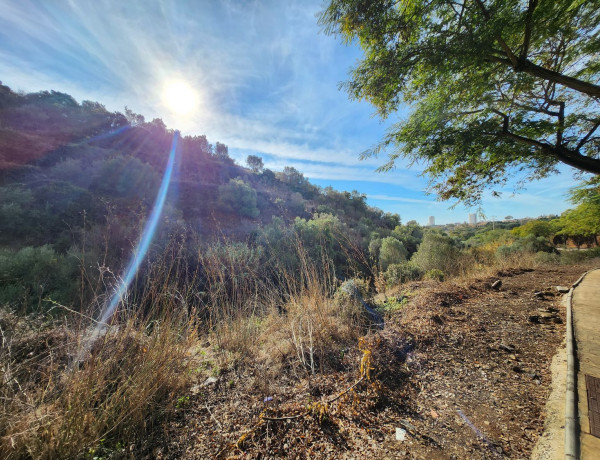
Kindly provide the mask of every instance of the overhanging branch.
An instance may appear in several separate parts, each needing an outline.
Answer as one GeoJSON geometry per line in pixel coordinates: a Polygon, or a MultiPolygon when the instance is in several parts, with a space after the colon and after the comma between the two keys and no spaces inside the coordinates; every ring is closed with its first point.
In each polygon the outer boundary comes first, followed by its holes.
{"type": "Polygon", "coordinates": [[[495,109],[491,109],[492,112],[503,118],[502,132],[494,134],[499,137],[505,137],[530,146],[534,147],[540,151],[551,156],[568,165],[583,171],[595,174],[600,174],[600,159],[589,157],[581,154],[577,151],[572,150],[560,145],[554,146],[550,144],[525,137],[510,131],[509,126],[509,116],[495,109]]]}

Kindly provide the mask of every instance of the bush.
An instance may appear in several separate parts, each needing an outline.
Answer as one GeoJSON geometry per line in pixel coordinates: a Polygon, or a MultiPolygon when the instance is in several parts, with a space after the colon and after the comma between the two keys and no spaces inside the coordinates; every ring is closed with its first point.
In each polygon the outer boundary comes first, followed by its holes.
{"type": "Polygon", "coordinates": [[[600,248],[594,248],[587,250],[578,250],[562,251],[560,254],[560,263],[566,265],[574,264],[582,261],[596,257],[600,257],[600,248]]]}
{"type": "Polygon", "coordinates": [[[561,261],[561,256],[555,253],[541,252],[537,252],[534,259],[536,263],[541,265],[554,264],[559,264],[561,261]]]}
{"type": "Polygon", "coordinates": [[[410,261],[399,264],[391,264],[384,274],[384,278],[388,286],[393,286],[410,281],[418,280],[423,276],[423,271],[416,265],[410,261]]]}
{"type": "Polygon", "coordinates": [[[340,298],[353,297],[360,295],[363,299],[367,299],[369,295],[369,284],[366,280],[355,278],[344,281],[336,291],[335,296],[336,299],[340,298]]]}
{"type": "Polygon", "coordinates": [[[444,272],[438,269],[431,269],[425,273],[425,278],[427,279],[440,281],[440,282],[444,281],[445,277],[444,272]]]}
{"type": "Polygon", "coordinates": [[[67,305],[72,304],[78,294],[78,286],[77,279],[79,271],[79,260],[72,255],[58,255],[49,245],[39,247],[26,247],[16,252],[5,250],[0,251],[0,305],[9,305],[15,307],[21,307],[27,311],[31,311],[40,306],[46,301],[50,300],[67,305]]]}
{"type": "Polygon", "coordinates": [[[545,237],[536,237],[533,235],[529,235],[525,237],[515,240],[512,245],[507,245],[501,246],[496,250],[496,255],[501,258],[505,258],[518,253],[531,253],[546,252],[550,253],[556,250],[545,237]]]}
{"type": "Polygon", "coordinates": [[[448,275],[458,272],[460,267],[458,261],[461,253],[459,248],[454,245],[454,241],[450,238],[435,232],[430,232],[425,234],[423,241],[414,255],[411,260],[413,262],[425,272],[435,269],[441,270],[448,275]]]}
{"type": "Polygon", "coordinates": [[[389,313],[393,313],[402,309],[408,304],[408,297],[404,296],[399,296],[397,297],[391,297],[386,299],[380,307],[384,312],[389,313]]]}
{"type": "Polygon", "coordinates": [[[256,218],[261,213],[257,207],[257,193],[252,187],[240,178],[230,179],[229,183],[219,186],[219,199],[222,205],[229,211],[236,211],[239,215],[252,218],[256,218]]]}
{"type": "Polygon", "coordinates": [[[397,239],[393,237],[385,237],[381,242],[381,246],[379,252],[379,260],[382,270],[386,270],[390,264],[397,264],[406,261],[408,252],[402,243],[397,239]]]}

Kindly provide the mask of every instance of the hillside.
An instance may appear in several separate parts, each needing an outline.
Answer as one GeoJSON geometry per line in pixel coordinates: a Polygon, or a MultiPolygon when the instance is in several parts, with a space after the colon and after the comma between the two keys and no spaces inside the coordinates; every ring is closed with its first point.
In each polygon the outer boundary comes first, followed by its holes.
{"type": "MultiPolygon", "coordinates": [[[[464,446],[446,437],[456,419],[452,408],[438,404],[426,390],[447,391],[448,379],[460,383],[465,395],[488,384],[470,380],[476,366],[493,371],[505,401],[514,396],[513,376],[536,398],[519,404],[534,418],[525,441],[506,443],[497,430],[516,436],[514,400],[494,425],[492,448],[514,456],[528,453],[541,426],[540,409],[548,386],[536,388],[538,379],[492,366],[503,329],[515,334],[510,343],[546,385],[549,361],[559,340],[560,326],[538,329],[524,317],[540,306],[529,301],[530,291],[549,287],[548,283],[566,283],[598,254],[598,250],[565,250],[566,240],[593,246],[600,223],[597,195],[591,182],[578,207],[560,216],[530,220],[428,229],[367,205],[365,194],[315,187],[294,167],[271,172],[258,157],[248,156],[247,167],[234,163],[224,143],[211,144],[205,136],[181,136],[158,119],[148,122],[134,112],[110,113],[99,102],[78,102],[68,95],[52,91],[21,95],[0,85],[0,382],[0,455],[4,458],[114,458],[251,457],[310,452],[313,459],[370,452],[387,456],[407,452],[428,457],[446,447],[462,455],[464,446]],[[402,426],[415,438],[407,447],[393,441],[393,430],[402,426]],[[489,287],[493,278],[523,275],[506,281],[506,289],[498,292],[489,287]],[[534,350],[525,349],[529,332],[539,332],[534,350]],[[489,342],[495,351],[480,357],[478,345],[489,342]]],[[[488,458],[488,449],[462,433],[470,458],[488,458]]],[[[457,398],[457,404],[478,405],[483,401],[457,398]]],[[[477,415],[476,423],[493,420],[477,415]]]]}

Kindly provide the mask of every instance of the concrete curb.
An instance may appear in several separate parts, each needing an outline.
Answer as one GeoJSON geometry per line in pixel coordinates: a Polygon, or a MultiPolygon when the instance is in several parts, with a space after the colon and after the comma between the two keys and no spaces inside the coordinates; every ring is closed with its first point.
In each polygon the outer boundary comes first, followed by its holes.
{"type": "Polygon", "coordinates": [[[579,424],[577,410],[577,376],[573,322],[572,302],[573,292],[576,287],[582,282],[586,275],[594,270],[588,270],[572,285],[572,287],[563,299],[566,309],[567,316],[566,333],[567,370],[566,383],[565,427],[565,437],[564,456],[565,460],[575,460],[579,459],[579,424]]]}

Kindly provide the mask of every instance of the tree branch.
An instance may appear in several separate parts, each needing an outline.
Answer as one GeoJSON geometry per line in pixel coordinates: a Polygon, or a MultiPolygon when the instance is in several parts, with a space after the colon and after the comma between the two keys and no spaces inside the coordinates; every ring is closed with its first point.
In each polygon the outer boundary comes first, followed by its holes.
{"type": "Polygon", "coordinates": [[[557,135],[557,139],[556,146],[559,147],[561,146],[563,141],[564,125],[564,117],[565,103],[564,101],[560,101],[558,102],[559,106],[558,127],[557,135]]]}
{"type": "Polygon", "coordinates": [[[579,152],[568,149],[563,146],[553,146],[547,143],[528,138],[512,132],[509,129],[509,116],[495,109],[490,110],[503,118],[502,133],[496,133],[496,136],[505,137],[512,139],[524,144],[534,147],[564,163],[583,171],[596,174],[600,174],[600,159],[598,159],[579,154],[579,152]]]}
{"type": "Polygon", "coordinates": [[[520,59],[526,59],[528,53],[531,40],[532,31],[533,25],[532,16],[533,18],[533,13],[538,4],[538,0],[529,0],[528,10],[526,14],[524,38],[522,47],[520,55],[520,59]]]}
{"type": "MultiPolygon", "coordinates": [[[[495,37],[508,59],[492,55],[488,59],[511,66],[517,72],[524,72],[536,77],[555,83],[557,83],[588,95],[595,98],[600,98],[600,86],[571,77],[550,69],[545,68],[534,63],[522,56],[517,57],[498,33],[495,37]]],[[[487,23],[492,17],[483,4],[482,0],[475,0],[487,23]]],[[[531,36],[531,32],[530,30],[528,39],[530,42],[531,36]]],[[[530,4],[535,1],[537,0],[530,0],[530,4]]]]}
{"type": "MultiPolygon", "coordinates": [[[[504,40],[500,34],[496,34],[495,37],[501,47],[506,55],[510,60],[513,66],[517,66],[519,60],[515,54],[512,51],[508,45],[504,40]]],[[[487,23],[491,18],[489,11],[485,7],[482,0],[475,0],[484,17],[487,23]]]]}
{"type": "Polygon", "coordinates": [[[493,55],[489,55],[487,59],[494,62],[498,62],[512,67],[517,72],[524,72],[531,75],[551,82],[560,84],[567,87],[595,98],[600,98],[600,86],[574,78],[540,66],[526,59],[523,60],[519,59],[516,68],[513,64],[511,60],[493,55]]]}
{"type": "MultiPolygon", "coordinates": [[[[561,113],[541,108],[543,107],[536,107],[526,104],[520,103],[512,100],[511,104],[517,107],[524,109],[528,111],[544,114],[550,116],[559,117],[561,113]]],[[[503,99],[499,99],[494,102],[501,102],[506,103],[509,102],[503,99]]]]}
{"type": "Polygon", "coordinates": [[[583,93],[595,98],[600,98],[600,86],[587,82],[562,74],[559,72],[542,67],[526,59],[524,60],[519,60],[519,64],[515,71],[518,72],[524,72],[536,77],[556,83],[560,84],[567,87],[583,93]]]}
{"type": "Polygon", "coordinates": [[[582,139],[577,145],[576,148],[577,151],[581,149],[590,138],[596,130],[600,125],[600,121],[597,121],[589,132],[582,139]]]}

